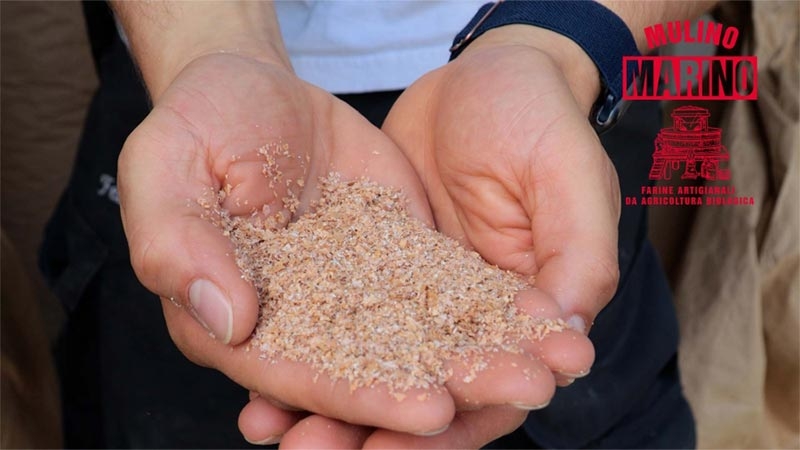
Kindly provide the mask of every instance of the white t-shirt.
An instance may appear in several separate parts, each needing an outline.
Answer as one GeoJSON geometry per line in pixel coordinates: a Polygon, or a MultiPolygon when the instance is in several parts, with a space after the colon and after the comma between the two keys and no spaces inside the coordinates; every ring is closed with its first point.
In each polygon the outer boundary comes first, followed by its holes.
{"type": "Polygon", "coordinates": [[[406,87],[425,73],[446,63],[453,38],[468,22],[486,0],[437,1],[425,0],[405,1],[391,0],[369,1],[306,1],[276,1],[275,6],[282,33],[293,67],[300,78],[334,93],[355,93],[401,89],[406,87]]]}
{"type": "MultiPolygon", "coordinates": [[[[292,65],[299,77],[332,93],[358,93],[402,89],[426,73],[446,63],[449,57],[449,49],[455,36],[470,20],[486,0],[282,0],[274,3],[282,34],[292,65]]],[[[124,31],[115,16],[118,31],[125,45],[130,46],[124,31]]]]}

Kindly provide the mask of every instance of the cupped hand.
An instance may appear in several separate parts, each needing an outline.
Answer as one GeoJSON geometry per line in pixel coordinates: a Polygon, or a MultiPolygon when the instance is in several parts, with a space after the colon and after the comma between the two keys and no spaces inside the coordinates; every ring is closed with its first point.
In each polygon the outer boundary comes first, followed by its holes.
{"type": "Polygon", "coordinates": [[[424,192],[412,167],[394,144],[355,111],[331,95],[300,80],[286,68],[249,57],[218,53],[200,57],[185,66],[157,99],[151,113],[127,140],[119,161],[119,186],[123,220],[134,270],[145,286],[160,296],[171,337],[188,358],[202,365],[217,368],[245,387],[283,404],[351,422],[410,432],[425,432],[443,427],[453,418],[453,400],[445,390],[432,392],[423,401],[413,394],[400,403],[382,388],[351,391],[347,381],[336,382],[324,376],[315,379],[315,371],[307,365],[287,361],[267,362],[246,347],[259,315],[255,289],[243,279],[234,259],[232,245],[223,233],[202,216],[204,210],[197,200],[211,192],[230,187],[222,206],[235,215],[248,215],[268,204],[273,214],[284,209],[282,201],[288,192],[285,180],[291,179],[300,203],[297,214],[301,214],[318,195],[317,180],[332,170],[347,178],[366,176],[382,184],[404,189],[413,215],[432,224],[424,192]],[[275,167],[283,173],[283,180],[271,183],[263,174],[264,158],[256,149],[277,144],[275,167]]]}
{"type": "Polygon", "coordinates": [[[466,49],[459,58],[419,80],[400,97],[382,128],[406,153],[424,183],[438,229],[475,248],[484,258],[498,266],[536,277],[532,296],[548,296],[560,306],[564,317],[577,329],[585,329],[614,294],[618,278],[617,247],[617,224],[620,210],[619,189],[615,170],[586,118],[598,83],[596,73],[577,77],[565,69],[562,59],[525,42],[526,34],[553,33],[527,26],[509,26],[490,31],[466,49]]]}
{"type": "MultiPolygon", "coordinates": [[[[535,316],[561,316],[574,328],[525,345],[528,355],[544,363],[563,386],[588,373],[593,359],[593,347],[585,334],[597,314],[612,298],[618,281],[617,226],[620,210],[617,175],[587,119],[592,101],[597,97],[598,76],[592,63],[573,43],[548,31],[526,26],[509,26],[492,31],[475,41],[454,61],[418,80],[398,99],[382,128],[402,149],[423,181],[438,229],[474,248],[491,263],[535,278],[535,288],[518,295],[517,307],[535,316]]],[[[427,438],[383,430],[376,431],[362,444],[386,447],[433,446],[456,447],[478,447],[514,429],[525,418],[487,391],[479,410],[459,412],[447,433],[427,438]]],[[[448,386],[451,392],[461,391],[463,398],[480,386],[448,386]]],[[[505,382],[501,374],[489,378],[498,385],[505,382]]]]}

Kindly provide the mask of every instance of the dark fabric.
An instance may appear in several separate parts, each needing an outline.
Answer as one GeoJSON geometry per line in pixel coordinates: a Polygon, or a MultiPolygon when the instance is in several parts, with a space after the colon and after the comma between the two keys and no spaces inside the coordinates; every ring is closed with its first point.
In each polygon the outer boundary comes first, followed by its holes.
{"type": "Polygon", "coordinates": [[[350,94],[339,94],[337,97],[349,104],[371,122],[375,127],[381,127],[393,104],[402,92],[402,90],[390,91],[370,93],[350,94]]]}
{"type": "MultiPolygon", "coordinates": [[[[109,53],[109,48],[115,40],[115,36],[118,32],[113,18],[113,14],[107,3],[103,1],[82,1],[82,7],[87,26],[89,41],[96,67],[103,56],[109,53]]],[[[100,67],[97,67],[98,75],[100,75],[100,67]]]]}
{"type": "MultiPolygon", "coordinates": [[[[69,320],[57,348],[67,447],[204,448],[249,447],[237,430],[237,415],[247,399],[245,390],[217,372],[193,365],[179,352],[169,338],[158,299],[139,284],[131,267],[115,194],[116,160],[126,137],[149,112],[147,97],[124,45],[114,33],[111,42],[94,44],[101,84],[91,104],[71,180],[46,231],[39,266],[69,312],[69,320]]],[[[618,294],[597,319],[591,334],[598,357],[590,375],[559,391],[548,408],[531,414],[524,427],[494,445],[501,447],[533,448],[538,447],[693,447],[694,431],[691,414],[681,392],[675,361],[677,342],[677,326],[669,291],[655,253],[646,241],[645,208],[624,206],[620,224],[620,261],[622,278],[618,294]]],[[[620,174],[623,195],[633,195],[647,179],[652,141],[660,121],[655,103],[635,105],[616,130],[602,138],[620,174]]],[[[340,96],[378,126],[400,92],[340,96]]]]}

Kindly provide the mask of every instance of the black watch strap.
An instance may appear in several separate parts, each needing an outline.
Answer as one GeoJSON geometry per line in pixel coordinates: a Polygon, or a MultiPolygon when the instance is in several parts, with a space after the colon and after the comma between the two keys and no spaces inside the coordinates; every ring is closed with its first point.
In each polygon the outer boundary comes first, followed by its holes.
{"type": "MultiPolygon", "coordinates": [[[[623,56],[639,56],[639,54],[633,35],[625,23],[614,12],[594,1],[554,1],[502,0],[496,3],[488,3],[483,5],[467,26],[455,37],[450,59],[455,59],[470,42],[488,30],[510,24],[527,24],[550,30],[569,38],[582,48],[597,66],[601,79],[601,93],[593,109],[591,120],[597,131],[603,131],[611,127],[621,113],[623,92],[628,86],[622,86],[623,56]]],[[[628,74],[627,80],[633,80],[632,74],[628,74]]]]}

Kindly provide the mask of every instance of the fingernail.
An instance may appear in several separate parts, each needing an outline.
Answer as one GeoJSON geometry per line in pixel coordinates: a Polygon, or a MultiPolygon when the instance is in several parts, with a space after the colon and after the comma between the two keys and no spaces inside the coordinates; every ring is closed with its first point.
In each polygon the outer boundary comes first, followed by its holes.
{"type": "Polygon", "coordinates": [[[570,328],[585,334],[586,326],[585,322],[581,316],[577,315],[573,315],[566,321],[570,328]]]}
{"type": "Polygon", "coordinates": [[[448,424],[443,427],[434,431],[420,432],[411,433],[419,436],[427,437],[434,436],[440,434],[444,432],[449,428],[450,424],[448,424]]]}
{"type": "Polygon", "coordinates": [[[549,401],[539,405],[529,405],[521,403],[516,402],[512,402],[511,405],[519,409],[528,411],[542,409],[549,405],[549,401]]]}
{"type": "Polygon", "coordinates": [[[276,435],[272,436],[269,436],[268,438],[258,441],[251,441],[245,437],[245,438],[250,444],[255,445],[268,445],[275,444],[279,443],[282,437],[282,435],[276,435]]]}
{"type": "Polygon", "coordinates": [[[565,377],[575,379],[582,378],[586,376],[590,373],[590,369],[587,369],[587,370],[573,374],[570,373],[560,372],[561,375],[565,377]]]}
{"type": "Polygon", "coordinates": [[[232,311],[231,304],[219,288],[209,280],[199,279],[192,283],[189,289],[189,298],[193,311],[193,315],[198,322],[211,333],[214,338],[226,344],[230,342],[232,334],[232,311]]]}

